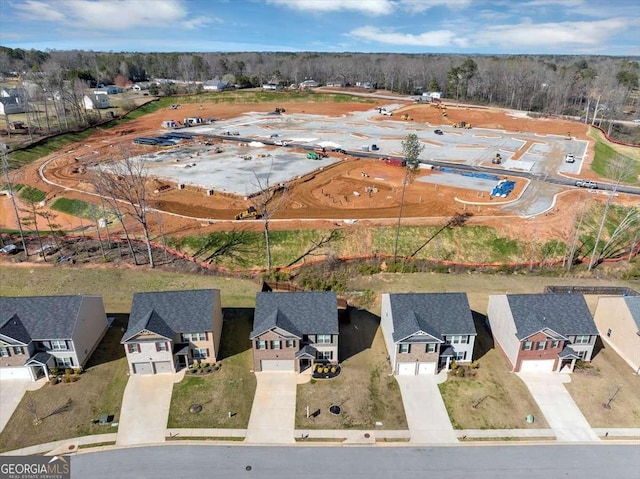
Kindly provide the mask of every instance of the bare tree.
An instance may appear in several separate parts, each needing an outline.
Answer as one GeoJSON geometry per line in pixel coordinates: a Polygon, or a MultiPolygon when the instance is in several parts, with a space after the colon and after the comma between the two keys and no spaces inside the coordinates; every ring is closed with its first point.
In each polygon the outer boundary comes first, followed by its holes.
{"type": "Polygon", "coordinates": [[[8,163],[6,151],[7,149],[6,145],[0,142],[0,152],[3,172],[7,183],[7,187],[14,211],[23,249],[27,257],[29,256],[28,250],[26,245],[24,233],[22,226],[22,222],[20,217],[19,212],[14,195],[13,184],[10,177],[8,169],[8,163]]]}
{"type": "MultiPolygon", "coordinates": [[[[130,157],[123,151],[123,159],[97,170],[95,187],[98,191],[114,209],[119,211],[119,203],[122,202],[126,204],[131,212],[132,217],[139,223],[142,228],[147,248],[149,265],[153,269],[154,263],[151,245],[148,217],[146,182],[147,173],[143,159],[130,157]]],[[[135,254],[130,243],[131,250],[135,261],[135,254]]],[[[121,218],[121,223],[124,229],[124,222],[121,218]]]]}
{"type": "Polygon", "coordinates": [[[283,184],[273,187],[270,182],[273,164],[271,164],[268,173],[261,179],[259,175],[254,172],[255,183],[259,191],[251,200],[251,201],[263,223],[263,230],[265,241],[265,249],[267,268],[267,274],[271,274],[272,264],[270,237],[270,223],[273,216],[283,205],[286,198],[286,189],[283,184]]]}
{"type": "Polygon", "coordinates": [[[406,162],[404,178],[403,178],[401,198],[396,231],[394,251],[394,265],[397,261],[400,229],[406,189],[408,183],[412,182],[419,167],[419,162],[418,158],[424,147],[420,142],[417,135],[414,133],[409,133],[402,142],[403,154],[406,162]]]}
{"type": "Polygon", "coordinates": [[[38,405],[36,401],[30,394],[26,399],[24,408],[33,415],[33,425],[37,425],[41,423],[41,419],[38,410],[38,405]]]}

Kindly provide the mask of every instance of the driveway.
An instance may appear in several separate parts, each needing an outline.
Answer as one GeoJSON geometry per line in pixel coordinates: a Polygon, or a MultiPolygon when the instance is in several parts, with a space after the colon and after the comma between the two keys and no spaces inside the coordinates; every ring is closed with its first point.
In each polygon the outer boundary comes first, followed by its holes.
{"type": "Polygon", "coordinates": [[[42,379],[36,382],[29,379],[3,379],[0,383],[0,431],[1,433],[21,401],[26,391],[39,389],[46,383],[46,379],[42,379]]]}
{"type": "Polygon", "coordinates": [[[182,373],[172,374],[142,375],[131,375],[124,392],[116,443],[117,446],[148,444],[155,444],[165,442],[165,438],[174,381],[178,381],[184,376],[184,370],[182,373]]]}
{"type": "Polygon", "coordinates": [[[457,443],[458,441],[447,412],[437,384],[447,377],[445,376],[420,375],[416,376],[400,375],[396,377],[399,384],[411,438],[409,442],[419,444],[452,443],[457,443]]]}
{"type": "Polygon", "coordinates": [[[297,382],[297,374],[292,372],[256,372],[257,386],[255,394],[245,442],[257,444],[290,444],[295,442],[294,437],[297,382]]]}
{"type": "Polygon", "coordinates": [[[557,441],[574,442],[599,441],[598,437],[566,389],[563,383],[570,382],[570,376],[565,374],[551,373],[516,373],[526,385],[556,436],[557,441]]]}

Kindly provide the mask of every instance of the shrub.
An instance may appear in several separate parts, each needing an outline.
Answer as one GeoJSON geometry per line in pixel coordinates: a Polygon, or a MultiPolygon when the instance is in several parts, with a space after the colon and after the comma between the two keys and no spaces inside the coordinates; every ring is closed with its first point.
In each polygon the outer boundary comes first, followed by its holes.
{"type": "Polygon", "coordinates": [[[194,360],[193,364],[193,368],[197,369],[201,366],[200,365],[199,361],[195,360],[194,360]]]}
{"type": "Polygon", "coordinates": [[[456,370],[458,367],[458,363],[456,361],[452,361],[450,365],[450,369],[452,370],[456,370]]]}
{"type": "Polygon", "coordinates": [[[53,376],[49,378],[49,383],[50,385],[54,385],[58,383],[58,378],[55,376],[53,376]]]}
{"type": "Polygon", "coordinates": [[[192,368],[188,371],[193,374],[197,373],[197,369],[196,368],[192,368]]]}
{"type": "Polygon", "coordinates": [[[473,369],[478,369],[479,367],[479,363],[477,361],[473,361],[470,366],[472,370],[473,369]]]}
{"type": "Polygon", "coordinates": [[[53,376],[57,376],[60,375],[60,369],[57,367],[52,367],[50,370],[50,374],[53,376]]]}
{"type": "Polygon", "coordinates": [[[67,376],[70,376],[72,372],[73,371],[69,368],[66,368],[64,373],[66,377],[67,376]]]}
{"type": "Polygon", "coordinates": [[[463,367],[458,367],[456,370],[456,376],[459,377],[465,377],[465,368],[463,367]]]}
{"type": "Polygon", "coordinates": [[[327,374],[329,373],[329,369],[328,367],[324,367],[323,370],[324,373],[327,374]]]}
{"type": "Polygon", "coordinates": [[[337,370],[335,366],[333,367],[331,367],[330,372],[332,373],[336,373],[337,370]]]}
{"type": "Polygon", "coordinates": [[[74,368],[73,370],[73,374],[77,375],[81,374],[82,370],[79,368],[74,368]]]}

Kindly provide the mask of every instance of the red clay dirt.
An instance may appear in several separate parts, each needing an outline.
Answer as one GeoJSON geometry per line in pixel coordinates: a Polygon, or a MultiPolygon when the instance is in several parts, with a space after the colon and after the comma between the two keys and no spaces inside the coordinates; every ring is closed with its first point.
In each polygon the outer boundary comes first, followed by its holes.
{"type": "MultiPolygon", "coordinates": [[[[135,137],[156,134],[161,121],[192,116],[232,118],[249,111],[270,112],[277,106],[289,112],[339,116],[354,111],[370,110],[384,103],[309,103],[284,102],[276,104],[200,104],[182,105],[178,110],[164,109],[111,129],[99,131],[81,143],[69,146],[63,151],[28,165],[15,173],[14,182],[28,184],[47,192],[48,205],[57,196],[80,199],[99,205],[98,198],[82,192],[94,192],[90,179],[80,165],[120,158],[124,152],[130,156],[149,151],[149,147],[131,144],[135,137]],[[45,183],[38,175],[38,167],[54,158],[46,168],[46,177],[55,182],[81,191],[71,191],[45,183]]],[[[359,219],[361,224],[394,224],[398,215],[404,170],[378,161],[350,159],[289,183],[284,206],[276,213],[272,229],[332,228],[336,220],[359,219]]],[[[441,224],[453,215],[466,212],[474,214],[468,224],[482,224],[496,227],[500,233],[513,237],[533,237],[533,229],[538,239],[554,237],[567,238],[572,225],[573,205],[580,203],[587,193],[580,191],[568,192],[560,196],[553,210],[537,219],[523,219],[501,211],[486,193],[482,196],[476,191],[414,181],[407,186],[403,211],[403,224],[441,224]],[[465,206],[454,199],[485,203],[481,206],[465,206]]],[[[241,197],[219,194],[208,196],[201,190],[193,189],[178,190],[174,188],[155,193],[163,183],[150,178],[148,185],[150,206],[175,215],[162,214],[162,226],[164,234],[181,235],[236,228],[236,223],[196,220],[176,217],[180,215],[218,220],[230,220],[250,204],[241,197]]],[[[569,131],[574,138],[587,139],[585,125],[554,119],[517,118],[497,109],[447,107],[447,116],[443,117],[441,110],[432,106],[407,104],[400,113],[394,112],[394,120],[404,111],[419,123],[446,124],[447,119],[456,122],[467,121],[473,126],[549,134],[566,135],[569,131]]],[[[15,227],[16,223],[9,201],[4,199],[0,203],[0,223],[6,227],[15,227]]],[[[87,226],[88,221],[53,211],[57,216],[56,222],[69,229],[87,226]]],[[[511,197],[516,197],[526,185],[523,179],[516,179],[517,186],[511,197]]],[[[260,229],[262,222],[248,221],[242,224],[245,229],[260,229]]],[[[159,221],[151,221],[154,233],[159,234],[159,221]]],[[[423,170],[420,175],[438,174],[423,170]]],[[[40,220],[40,227],[47,226],[40,220]]]]}

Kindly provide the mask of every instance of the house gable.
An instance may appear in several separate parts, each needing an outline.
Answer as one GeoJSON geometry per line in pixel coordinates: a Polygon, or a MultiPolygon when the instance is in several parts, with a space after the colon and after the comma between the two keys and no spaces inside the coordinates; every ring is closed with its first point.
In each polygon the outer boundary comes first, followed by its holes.
{"type": "Polygon", "coordinates": [[[250,338],[253,340],[259,340],[263,339],[263,336],[268,336],[270,340],[275,336],[284,339],[284,340],[289,339],[302,339],[302,336],[295,334],[289,332],[282,328],[278,327],[274,327],[255,335],[250,338]]]}
{"type": "Polygon", "coordinates": [[[413,334],[404,338],[400,339],[395,342],[400,343],[432,343],[434,342],[439,343],[443,343],[442,340],[430,334],[420,330],[413,334]]]}
{"type": "Polygon", "coordinates": [[[5,342],[3,343],[14,345],[20,345],[27,346],[31,341],[31,337],[19,317],[17,313],[0,326],[0,341],[5,342]]]}
{"type": "Polygon", "coordinates": [[[548,339],[553,340],[558,340],[558,341],[562,340],[566,341],[568,338],[554,331],[550,328],[545,328],[538,331],[534,332],[528,336],[519,340],[522,341],[527,341],[541,333],[545,335],[548,339]]]}

